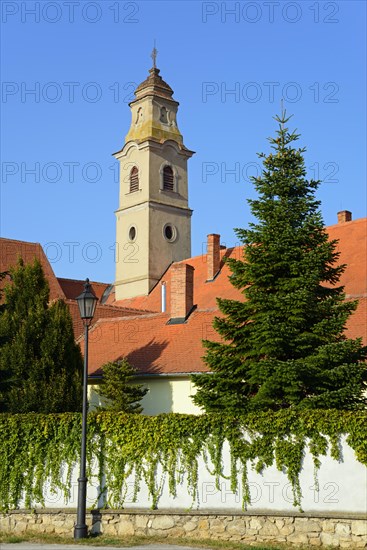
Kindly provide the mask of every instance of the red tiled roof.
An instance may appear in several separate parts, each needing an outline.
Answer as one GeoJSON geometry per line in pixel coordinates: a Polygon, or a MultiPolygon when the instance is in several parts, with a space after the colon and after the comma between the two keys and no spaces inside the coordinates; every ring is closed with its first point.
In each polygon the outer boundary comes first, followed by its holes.
{"type": "Polygon", "coordinates": [[[367,292],[367,218],[362,218],[354,221],[336,224],[327,228],[330,238],[339,240],[337,248],[340,252],[339,262],[343,264],[347,264],[347,268],[341,278],[341,282],[345,287],[346,294],[351,297],[366,296],[367,292]]]}
{"type": "Polygon", "coordinates": [[[358,298],[358,305],[357,309],[351,316],[347,322],[346,330],[345,332],[348,338],[362,338],[363,343],[367,346],[367,297],[358,298]]]}
{"type": "MultiPolygon", "coordinates": [[[[56,277],[46,255],[39,243],[32,243],[16,240],[0,238],[0,272],[7,271],[16,264],[19,258],[22,257],[25,263],[33,263],[34,259],[38,258],[41,264],[50,287],[50,300],[61,299],[65,300],[68,305],[72,318],[75,338],[78,338],[83,332],[83,324],[80,318],[79,310],[75,299],[83,290],[84,281],[80,280],[60,278],[56,277]]],[[[138,309],[122,307],[115,304],[103,304],[97,303],[95,315],[93,323],[97,322],[100,318],[106,318],[126,316],[136,316],[142,313],[138,309]]],[[[104,292],[110,284],[98,282],[91,282],[92,289],[100,301],[104,292]]],[[[2,285],[6,284],[5,280],[2,285]]]]}
{"type": "Polygon", "coordinates": [[[167,325],[170,316],[165,313],[145,315],[133,318],[118,318],[111,320],[102,319],[91,329],[89,337],[89,375],[101,374],[100,367],[108,361],[115,361],[126,357],[131,364],[142,374],[172,374],[198,372],[203,372],[207,370],[201,359],[203,352],[201,338],[219,339],[212,327],[213,312],[206,312],[194,311],[185,324],[167,325]]]}
{"type": "MultiPolygon", "coordinates": [[[[327,227],[330,238],[339,240],[337,248],[340,252],[339,263],[344,263],[348,266],[341,278],[340,283],[344,285],[347,296],[363,296],[367,294],[367,218],[352,221],[327,227]]],[[[225,297],[231,299],[240,299],[243,295],[232,286],[228,279],[230,272],[227,266],[221,263],[222,268],[219,276],[213,281],[206,284],[207,274],[206,254],[184,260],[195,268],[194,275],[194,303],[198,305],[198,309],[208,309],[217,308],[216,301],[217,296],[225,297]]],[[[126,306],[141,309],[145,309],[158,312],[161,307],[161,286],[159,283],[148,296],[139,296],[134,298],[117,301],[113,303],[122,307],[126,306]]],[[[221,251],[222,261],[224,256],[238,259],[242,259],[242,246],[221,251]]],[[[170,307],[170,287],[171,271],[169,268],[163,278],[167,287],[167,312],[170,307]]]]}
{"type": "MultiPolygon", "coordinates": [[[[93,326],[99,319],[104,318],[127,316],[136,316],[142,313],[140,310],[124,307],[114,304],[101,304],[100,302],[104,292],[111,285],[104,283],[89,281],[95,294],[99,301],[96,306],[95,314],[92,323],[93,326]]],[[[84,328],[83,323],[80,317],[79,309],[75,299],[83,290],[85,281],[81,280],[77,280],[58,278],[59,283],[65,294],[67,303],[72,316],[74,332],[76,338],[80,337],[83,333],[84,328]]]]}
{"type": "Polygon", "coordinates": [[[33,243],[3,238],[0,238],[0,272],[8,271],[11,267],[16,265],[17,261],[21,257],[25,263],[32,263],[36,257],[40,262],[50,287],[50,300],[61,298],[65,299],[65,295],[41,246],[39,243],[33,243]]]}
{"type": "MultiPolygon", "coordinates": [[[[221,251],[221,270],[218,276],[212,282],[207,282],[207,270],[206,255],[203,255],[190,258],[183,261],[194,267],[194,303],[202,310],[217,309],[216,297],[220,296],[232,299],[240,299],[242,296],[241,292],[234,288],[231,284],[228,279],[230,272],[228,267],[223,261],[224,256],[239,259],[242,257],[242,247],[225,249],[221,251]]],[[[117,301],[113,302],[120,307],[126,306],[130,307],[149,310],[157,312],[161,311],[161,285],[159,282],[148,296],[141,296],[117,301]]],[[[171,271],[170,267],[161,280],[166,283],[167,311],[170,311],[171,271]]]]}
{"type": "MultiPolygon", "coordinates": [[[[84,289],[84,285],[85,281],[81,280],[58,278],[57,279],[64,293],[66,298],[73,300],[82,293],[84,289]]],[[[89,281],[97,298],[100,301],[106,289],[110,286],[108,283],[95,282],[89,281]]]]}
{"type": "MultiPolygon", "coordinates": [[[[90,330],[90,349],[89,362],[91,374],[97,374],[104,363],[126,357],[143,374],[171,374],[206,371],[202,358],[204,352],[201,341],[206,338],[214,340],[219,337],[212,327],[213,317],[219,314],[216,301],[216,296],[232,299],[242,299],[242,294],[232,286],[229,280],[230,271],[223,261],[224,256],[242,258],[242,247],[221,250],[222,259],[221,271],[214,281],[206,283],[207,273],[206,255],[198,256],[184,261],[194,267],[194,303],[197,307],[183,325],[167,325],[169,313],[161,313],[161,284],[157,285],[148,296],[142,296],[114,302],[114,293],[111,292],[105,304],[98,303],[93,326],[90,330]]],[[[361,337],[367,345],[367,218],[338,224],[327,228],[331,239],[339,239],[340,262],[348,265],[341,279],[348,299],[359,298],[358,310],[349,318],[346,331],[349,338],[361,337]]],[[[0,271],[4,271],[16,263],[18,257],[22,256],[26,262],[33,261],[34,257],[39,258],[49,281],[52,299],[62,297],[68,303],[71,313],[76,337],[82,335],[83,328],[75,298],[83,290],[83,281],[56,278],[40,244],[6,239],[0,239],[0,271]]],[[[167,312],[170,310],[171,271],[170,267],[162,278],[166,284],[167,312]]],[[[91,285],[100,300],[108,284],[95,282],[91,285]]]]}
{"type": "MultiPolygon", "coordinates": [[[[107,319],[119,317],[123,316],[127,317],[132,316],[136,317],[136,316],[141,314],[141,312],[137,310],[132,310],[111,305],[108,305],[97,303],[94,317],[92,323],[92,327],[100,319],[107,319]]],[[[84,330],[84,326],[80,316],[78,305],[75,300],[67,299],[66,302],[68,304],[70,312],[72,317],[74,333],[76,340],[82,335],[84,330]]],[[[94,288],[94,285],[91,286],[94,288]]]]}
{"type": "MultiPolygon", "coordinates": [[[[206,282],[207,274],[206,254],[185,260],[189,264],[194,267],[194,303],[198,307],[183,325],[166,325],[170,313],[160,313],[161,303],[161,284],[157,285],[148,296],[141,296],[114,302],[117,306],[151,310],[158,313],[128,319],[100,320],[91,332],[94,336],[90,344],[90,374],[96,374],[104,363],[127,357],[140,373],[167,374],[205,371],[206,367],[201,360],[204,353],[201,340],[207,338],[215,341],[219,337],[212,327],[213,317],[219,314],[216,301],[216,296],[232,299],[242,299],[242,294],[232,286],[229,280],[230,271],[222,261],[220,273],[213,282],[206,282]]],[[[347,268],[341,279],[348,299],[359,298],[358,310],[348,320],[346,334],[352,338],[361,337],[367,345],[367,320],[366,316],[367,300],[367,218],[328,227],[328,231],[331,239],[339,239],[338,249],[340,253],[339,263],[347,263],[347,268]]],[[[169,268],[162,279],[166,284],[167,307],[166,312],[170,311],[171,268],[169,268]]],[[[242,247],[221,250],[222,257],[227,256],[238,259],[242,257],[242,247]]]]}

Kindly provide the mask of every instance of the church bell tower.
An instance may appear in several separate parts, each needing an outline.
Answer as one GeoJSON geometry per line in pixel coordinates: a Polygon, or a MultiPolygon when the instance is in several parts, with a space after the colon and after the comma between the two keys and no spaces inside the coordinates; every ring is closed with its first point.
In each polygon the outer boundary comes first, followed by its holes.
{"type": "Polygon", "coordinates": [[[116,226],[118,253],[116,257],[115,299],[119,300],[148,294],[160,279],[171,263],[189,258],[191,254],[191,219],[192,211],[188,206],[188,193],[187,160],[195,153],[185,147],[177,125],[176,117],[179,103],[172,98],[173,91],[160,75],[160,71],[156,66],[156,48],[152,52],[153,65],[146,80],[139,85],[135,91],[135,98],[130,104],[132,118],[131,125],[122,149],[113,155],[120,161],[120,187],[116,226]]]}

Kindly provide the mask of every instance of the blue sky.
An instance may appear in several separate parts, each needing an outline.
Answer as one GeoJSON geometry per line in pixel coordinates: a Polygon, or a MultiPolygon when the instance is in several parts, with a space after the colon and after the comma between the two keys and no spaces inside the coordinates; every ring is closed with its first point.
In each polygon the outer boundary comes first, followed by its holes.
{"type": "Polygon", "coordinates": [[[309,177],[324,179],[319,192],[325,224],[335,224],[337,210],[351,209],[354,219],[366,216],[366,3],[362,1],[320,2],[255,1],[250,2],[148,1],[10,1],[2,0],[1,193],[0,236],[42,243],[57,276],[73,278],[86,278],[110,282],[114,281],[115,216],[118,200],[117,164],[111,154],[121,148],[130,124],[129,102],[135,87],[146,78],[151,64],[150,55],[155,38],[159,54],[157,63],[163,77],[174,90],[174,97],[180,102],[178,122],[186,146],[197,152],[189,162],[189,205],[194,211],[192,222],[192,254],[202,253],[207,233],[218,232],[228,247],[237,243],[233,227],[245,227],[252,218],[246,200],[255,196],[249,177],[261,169],[256,153],[269,150],[267,137],[275,134],[276,124],[272,117],[279,112],[282,96],[286,110],[294,115],[289,124],[301,133],[300,146],[307,146],[306,161],[309,177]]]}

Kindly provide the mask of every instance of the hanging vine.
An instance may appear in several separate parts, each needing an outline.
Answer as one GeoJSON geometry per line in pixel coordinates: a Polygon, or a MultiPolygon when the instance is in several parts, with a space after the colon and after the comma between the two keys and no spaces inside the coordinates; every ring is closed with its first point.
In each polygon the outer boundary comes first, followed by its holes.
{"type": "MultiPolygon", "coordinates": [[[[251,495],[248,480],[249,469],[259,472],[272,465],[285,472],[293,488],[294,506],[301,507],[302,493],[299,478],[306,449],[312,454],[316,472],[320,465],[320,457],[329,451],[333,459],[341,461],[340,440],[343,434],[355,453],[357,460],[367,466],[367,413],[363,411],[353,412],[331,411],[295,411],[287,410],[274,413],[262,413],[236,417],[212,414],[198,416],[173,414],[154,416],[108,412],[88,414],[88,471],[91,476],[93,461],[97,461],[99,481],[108,496],[106,507],[123,508],[127,496],[129,476],[134,475],[133,501],[137,499],[142,483],[147,484],[152,508],[157,508],[164,484],[167,479],[170,495],[176,496],[178,487],[185,478],[193,506],[198,502],[198,459],[203,458],[219,489],[221,479],[229,479],[232,492],[242,491],[244,508],[251,504],[251,495]],[[223,461],[223,445],[230,445],[230,471],[225,471],[223,461]]],[[[22,503],[28,508],[45,505],[43,492],[47,481],[51,491],[61,490],[65,498],[69,499],[73,469],[78,465],[80,454],[81,414],[56,414],[52,415],[30,414],[11,415],[0,414],[0,510],[16,509],[22,503]]]]}

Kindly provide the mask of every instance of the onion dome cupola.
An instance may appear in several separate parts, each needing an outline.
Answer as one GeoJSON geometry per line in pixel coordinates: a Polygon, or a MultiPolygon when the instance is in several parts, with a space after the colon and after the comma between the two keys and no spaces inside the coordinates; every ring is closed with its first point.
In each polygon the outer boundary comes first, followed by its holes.
{"type": "Polygon", "coordinates": [[[149,71],[149,75],[135,90],[135,99],[129,104],[132,112],[132,119],[130,128],[125,140],[125,144],[131,140],[139,142],[150,139],[160,142],[171,139],[183,145],[183,138],[177,126],[177,112],[179,104],[173,97],[173,90],[160,76],[160,71],[156,66],[156,54],[153,49],[153,66],[149,71]]]}

